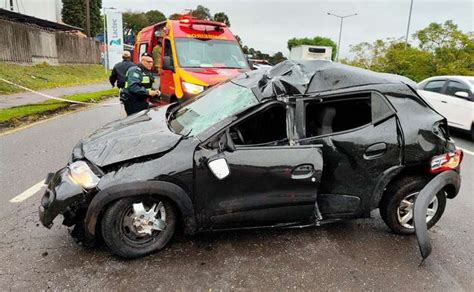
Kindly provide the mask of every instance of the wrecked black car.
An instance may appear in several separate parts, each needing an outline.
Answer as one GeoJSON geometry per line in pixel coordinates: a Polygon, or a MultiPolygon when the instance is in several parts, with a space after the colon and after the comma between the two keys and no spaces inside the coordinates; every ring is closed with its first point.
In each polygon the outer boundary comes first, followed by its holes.
{"type": "Polygon", "coordinates": [[[186,234],[213,230],[265,227],[315,226],[336,220],[370,217],[371,211],[378,208],[384,221],[397,234],[417,234],[423,258],[432,251],[426,231],[439,220],[445,209],[447,199],[457,196],[460,185],[459,171],[462,155],[449,136],[446,119],[430,107],[415,91],[415,85],[411,80],[395,75],[383,74],[325,61],[286,61],[270,69],[246,73],[210,89],[187,102],[147,110],[107,125],[79,143],[74,149],[68,166],[47,177],[47,189],[42,199],[39,213],[42,224],[49,228],[57,216],[62,214],[64,225],[73,227],[71,234],[78,242],[89,243],[101,237],[114,254],[127,258],[136,258],[164,248],[180,225],[186,234]]]}

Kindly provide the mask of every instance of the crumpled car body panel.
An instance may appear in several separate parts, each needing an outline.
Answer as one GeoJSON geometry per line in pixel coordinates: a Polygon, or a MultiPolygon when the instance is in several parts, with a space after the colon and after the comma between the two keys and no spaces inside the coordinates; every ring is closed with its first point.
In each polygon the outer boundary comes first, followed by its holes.
{"type": "Polygon", "coordinates": [[[165,114],[168,106],[147,110],[117,121],[110,123],[94,133],[90,136],[82,141],[82,151],[86,159],[100,167],[103,167],[117,163],[167,151],[175,146],[182,137],[172,133],[167,127],[165,114]]]}

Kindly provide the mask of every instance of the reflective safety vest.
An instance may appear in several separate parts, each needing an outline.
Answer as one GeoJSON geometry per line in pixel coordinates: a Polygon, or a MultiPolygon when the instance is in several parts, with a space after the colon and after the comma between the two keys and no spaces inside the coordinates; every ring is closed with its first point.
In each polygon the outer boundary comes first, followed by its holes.
{"type": "Polygon", "coordinates": [[[126,74],[126,79],[125,86],[121,94],[121,101],[130,100],[145,101],[145,99],[149,97],[149,91],[153,88],[154,78],[150,71],[143,67],[140,63],[139,65],[129,68],[126,74]]]}

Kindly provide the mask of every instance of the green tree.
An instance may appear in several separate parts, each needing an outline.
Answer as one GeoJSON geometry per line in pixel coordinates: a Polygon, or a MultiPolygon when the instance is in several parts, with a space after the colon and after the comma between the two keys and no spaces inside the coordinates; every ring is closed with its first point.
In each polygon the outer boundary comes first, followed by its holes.
{"type": "Polygon", "coordinates": [[[142,12],[134,12],[130,11],[123,13],[123,19],[124,35],[135,35],[145,27],[161,22],[166,20],[166,16],[160,11],[156,10],[151,10],[144,13],[142,12]]]}
{"type": "Polygon", "coordinates": [[[432,23],[427,27],[413,34],[414,43],[418,44],[417,46],[405,45],[404,41],[400,39],[377,40],[373,44],[367,43],[361,43],[351,47],[351,51],[355,57],[351,60],[344,60],[345,63],[376,71],[399,74],[406,76],[416,81],[420,81],[428,77],[440,75],[474,75],[474,39],[472,33],[463,33],[452,21],[448,21],[443,24],[432,23]]]}
{"type": "Polygon", "coordinates": [[[290,51],[292,47],[294,47],[302,45],[306,45],[325,46],[332,47],[332,60],[334,60],[336,55],[337,46],[335,42],[328,38],[319,36],[316,36],[312,38],[293,38],[289,40],[288,39],[287,46],[290,51]]]}
{"type": "MultiPolygon", "coordinates": [[[[86,26],[85,22],[86,18],[85,9],[85,4],[84,0],[63,0],[62,15],[62,19],[64,23],[78,27],[85,31],[86,26]]],[[[102,31],[102,19],[100,13],[102,5],[102,0],[90,0],[90,14],[91,36],[95,36],[97,34],[102,31]]]]}
{"type": "Polygon", "coordinates": [[[412,36],[419,42],[419,47],[422,51],[431,53],[433,55],[432,60],[437,74],[442,75],[449,75],[453,74],[460,75],[473,75],[474,59],[474,39],[472,33],[464,33],[450,20],[443,24],[437,23],[432,23],[427,27],[417,32],[412,36]]]}
{"type": "Polygon", "coordinates": [[[209,9],[201,5],[198,5],[195,9],[191,11],[191,16],[196,19],[209,20],[211,20],[211,16],[210,11],[209,9]]]}
{"type": "Polygon", "coordinates": [[[282,52],[278,52],[276,53],[267,60],[273,65],[275,65],[285,60],[287,60],[286,56],[285,58],[282,52]]]}
{"type": "Polygon", "coordinates": [[[235,37],[239,44],[242,46],[242,39],[239,37],[241,36],[235,35],[235,37]]]}
{"type": "Polygon", "coordinates": [[[441,48],[461,48],[465,45],[468,40],[468,36],[458,29],[458,26],[451,21],[453,20],[447,20],[444,24],[436,23],[432,23],[427,27],[414,33],[413,36],[415,39],[419,41],[419,48],[423,50],[433,52],[441,48]]]}
{"type": "Polygon", "coordinates": [[[173,20],[179,20],[182,15],[178,13],[175,13],[171,14],[168,18],[168,19],[173,20]]]}
{"type": "Polygon", "coordinates": [[[145,13],[131,12],[126,12],[124,13],[123,14],[123,20],[124,34],[127,35],[131,35],[131,34],[135,35],[141,30],[145,27],[149,26],[151,24],[150,23],[145,13]]]}
{"type": "Polygon", "coordinates": [[[102,4],[102,0],[90,0],[90,11],[91,31],[91,36],[95,36],[103,31],[103,22],[101,14],[102,4]]]}
{"type": "Polygon", "coordinates": [[[145,15],[148,20],[149,24],[155,24],[166,20],[167,19],[166,17],[161,11],[157,10],[150,10],[145,13],[145,15]]]}
{"type": "Polygon", "coordinates": [[[62,15],[62,21],[67,24],[81,28],[85,28],[85,8],[83,0],[63,0],[62,15]]]}
{"type": "Polygon", "coordinates": [[[216,21],[224,23],[228,27],[232,26],[231,25],[228,16],[223,12],[219,12],[215,14],[214,15],[213,20],[216,21]]]}

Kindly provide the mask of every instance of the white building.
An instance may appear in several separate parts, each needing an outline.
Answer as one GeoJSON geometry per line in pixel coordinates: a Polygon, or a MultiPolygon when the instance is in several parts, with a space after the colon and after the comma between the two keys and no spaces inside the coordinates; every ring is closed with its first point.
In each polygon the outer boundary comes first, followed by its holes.
{"type": "Polygon", "coordinates": [[[62,17],[61,14],[62,4],[62,0],[4,0],[0,2],[0,7],[7,10],[11,10],[11,4],[13,4],[13,11],[16,12],[27,15],[55,22],[61,22],[62,17]]]}

